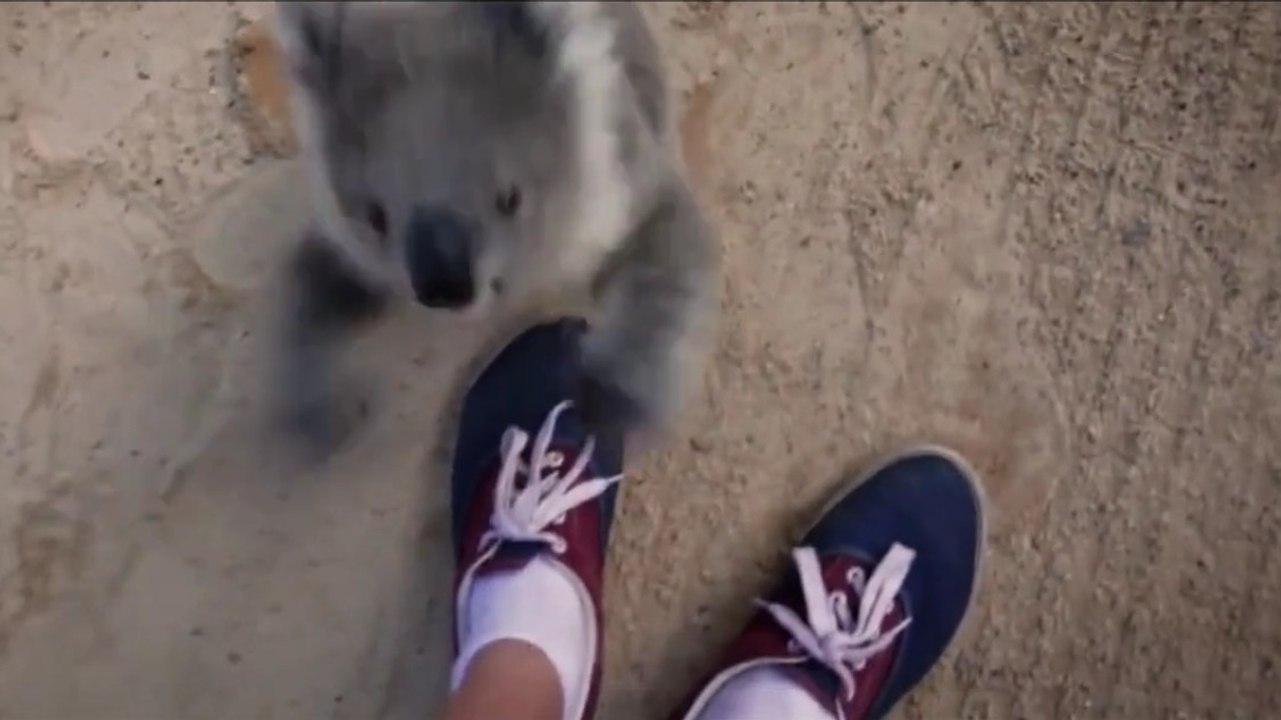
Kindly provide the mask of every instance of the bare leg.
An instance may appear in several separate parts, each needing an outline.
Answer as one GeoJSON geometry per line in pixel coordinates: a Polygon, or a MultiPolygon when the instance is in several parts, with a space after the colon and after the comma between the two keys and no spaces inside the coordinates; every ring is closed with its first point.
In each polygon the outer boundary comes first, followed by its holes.
{"type": "Polygon", "coordinates": [[[545,654],[530,644],[516,640],[500,640],[483,649],[468,666],[463,682],[451,699],[445,716],[446,720],[561,720],[563,714],[560,682],[553,666],[545,654]]]}

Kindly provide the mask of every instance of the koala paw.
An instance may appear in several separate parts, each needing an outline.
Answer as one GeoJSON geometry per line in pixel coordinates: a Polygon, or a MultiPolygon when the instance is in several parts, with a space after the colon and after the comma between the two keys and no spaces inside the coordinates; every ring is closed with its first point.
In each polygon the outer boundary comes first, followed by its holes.
{"type": "Polygon", "coordinates": [[[619,375],[593,370],[589,367],[580,379],[578,404],[586,425],[597,433],[629,433],[635,431],[649,432],[663,429],[672,412],[670,396],[671,390],[667,383],[653,379],[643,382],[625,382],[619,375]]]}
{"type": "Polygon", "coordinates": [[[287,438],[303,456],[314,462],[322,462],[334,456],[352,441],[371,413],[372,395],[367,389],[352,383],[325,392],[315,391],[299,394],[286,399],[279,409],[279,420],[287,438]]]}
{"type": "Polygon", "coordinates": [[[630,395],[609,379],[589,372],[583,376],[580,382],[577,403],[585,424],[595,433],[611,434],[624,432],[644,422],[644,411],[638,399],[630,395]]]}

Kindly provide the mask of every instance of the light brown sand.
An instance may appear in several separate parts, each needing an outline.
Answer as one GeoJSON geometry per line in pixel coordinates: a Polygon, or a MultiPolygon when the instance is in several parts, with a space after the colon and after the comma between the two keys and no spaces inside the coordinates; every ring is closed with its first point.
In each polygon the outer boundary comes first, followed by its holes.
{"type": "MultiPolygon", "coordinates": [[[[661,718],[746,615],[749,600],[782,566],[785,542],[848,470],[906,440],[947,442],[968,454],[987,479],[993,521],[986,578],[970,632],[902,713],[923,718],[1260,718],[1281,716],[1281,364],[1281,6],[1262,4],[668,4],[650,7],[683,101],[685,151],[724,235],[723,321],[704,391],[692,400],[684,439],[638,466],[627,482],[610,571],[604,718],[661,718]]],[[[435,424],[476,343],[444,342],[412,313],[372,336],[358,356],[382,390],[359,443],[319,473],[299,474],[265,443],[258,387],[271,269],[303,206],[270,55],[248,24],[269,11],[258,4],[14,3],[0,5],[0,565],[0,717],[22,719],[421,717],[441,703],[449,645],[447,517],[435,424]]]]}

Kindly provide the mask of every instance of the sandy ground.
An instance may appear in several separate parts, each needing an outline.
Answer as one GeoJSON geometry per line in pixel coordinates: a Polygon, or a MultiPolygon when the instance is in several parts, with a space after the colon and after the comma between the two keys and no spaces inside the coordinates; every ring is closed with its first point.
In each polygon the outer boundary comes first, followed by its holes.
{"type": "MultiPolygon", "coordinates": [[[[1261,718],[1281,715],[1281,368],[1276,357],[1281,325],[1281,6],[1228,4],[668,5],[650,7],[683,102],[685,152],[723,231],[723,325],[683,439],[639,465],[626,483],[609,584],[605,718],[660,718],[747,614],[747,602],[783,565],[785,544],[846,472],[906,440],[945,442],[966,452],[987,478],[993,524],[983,592],[965,641],[905,707],[905,718],[1261,718]]],[[[253,39],[264,6],[224,3],[8,3],[0,11],[0,538],[0,717],[20,719],[431,717],[442,701],[449,644],[448,555],[439,422],[481,339],[454,327],[444,342],[411,313],[371,337],[358,356],[382,389],[358,444],[319,473],[297,473],[266,443],[259,385],[271,269],[303,203],[272,83],[271,50],[253,39]]]]}

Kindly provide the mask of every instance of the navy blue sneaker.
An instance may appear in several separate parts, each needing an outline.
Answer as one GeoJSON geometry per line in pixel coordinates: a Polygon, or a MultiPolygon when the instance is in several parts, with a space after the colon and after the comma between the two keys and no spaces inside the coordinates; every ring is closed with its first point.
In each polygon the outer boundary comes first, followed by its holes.
{"type": "Polygon", "coordinates": [[[579,343],[586,326],[582,320],[564,320],[528,330],[508,345],[479,376],[464,399],[452,470],[452,514],[455,554],[455,653],[461,628],[468,627],[468,601],[471,585],[486,573],[519,567],[541,554],[557,563],[583,600],[582,607],[589,609],[586,656],[591,658],[591,677],[579,697],[565,698],[566,718],[585,719],[594,713],[600,686],[603,573],[623,459],[621,436],[589,436],[573,400],[581,373],[579,343]]]}
{"type": "MultiPolygon", "coordinates": [[[[775,667],[794,680],[839,720],[880,720],[936,665],[962,623],[976,588],[984,534],[981,490],[976,475],[958,455],[942,448],[924,447],[896,455],[842,490],[793,552],[795,570],[765,602],[727,652],[712,677],[673,717],[683,720],[697,720],[716,694],[741,673],[760,667],[775,667]]],[[[761,708],[761,718],[774,717],[768,708],[761,708]]]]}

